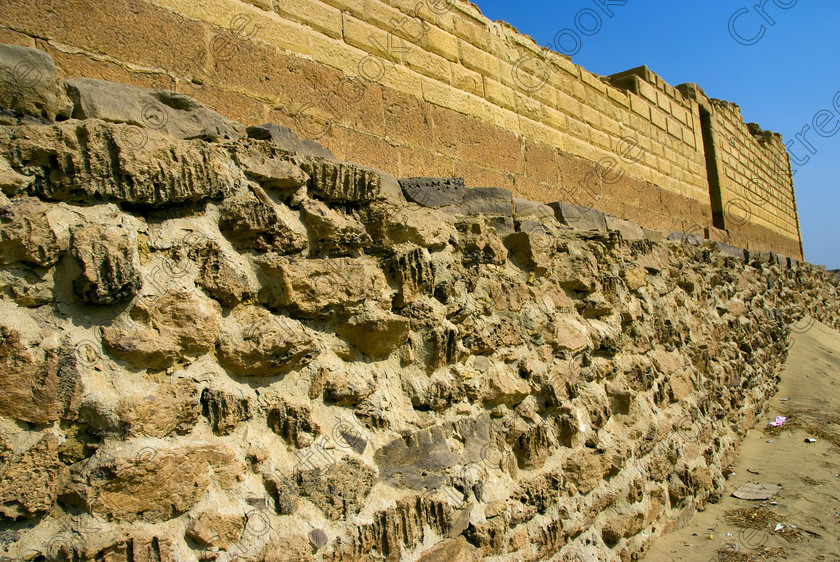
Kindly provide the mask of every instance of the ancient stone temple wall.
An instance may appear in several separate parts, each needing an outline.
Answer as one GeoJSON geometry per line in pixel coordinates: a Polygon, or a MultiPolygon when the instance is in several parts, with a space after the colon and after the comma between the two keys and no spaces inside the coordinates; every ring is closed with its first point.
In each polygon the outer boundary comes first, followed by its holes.
{"type": "Polygon", "coordinates": [[[5,0],[0,7],[0,41],[42,49],[52,55],[65,77],[93,77],[187,93],[224,115],[250,125],[269,121],[286,125],[301,136],[316,139],[342,158],[372,165],[398,176],[464,176],[468,185],[505,187],[531,200],[575,202],[664,231],[692,231],[724,226],[728,231],[716,233],[739,245],[802,258],[786,154],[746,134],[740,115],[700,94],[687,96],[644,68],[602,78],[541,47],[508,25],[487,20],[473,4],[459,0],[249,0],[112,0],[5,0]],[[709,125],[726,133],[737,144],[705,147],[700,106],[716,109],[709,125]],[[758,180],[757,191],[773,191],[770,201],[750,200],[746,210],[739,195],[744,185],[758,180]],[[719,168],[720,184],[710,181],[709,170],[719,168]]]}
{"type": "Polygon", "coordinates": [[[181,94],[88,78],[59,80],[53,61],[40,50],[0,45],[0,431],[0,560],[267,561],[601,560],[615,562],[641,557],[653,539],[720,498],[743,436],[766,415],[792,333],[808,329],[813,318],[840,329],[840,285],[835,274],[793,259],[686,236],[665,240],[633,223],[591,210],[571,222],[579,207],[539,204],[500,188],[466,188],[454,182],[399,181],[385,171],[336,159],[328,150],[272,123],[245,128],[181,94]]]}

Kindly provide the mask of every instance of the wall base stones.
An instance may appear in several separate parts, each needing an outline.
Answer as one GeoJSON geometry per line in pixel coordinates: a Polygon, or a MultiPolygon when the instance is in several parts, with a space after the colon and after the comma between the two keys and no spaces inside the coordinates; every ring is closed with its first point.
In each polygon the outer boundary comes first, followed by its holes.
{"type": "MultiPolygon", "coordinates": [[[[592,229],[569,218],[587,209],[527,202],[500,188],[471,189],[456,184],[432,206],[419,200],[417,185],[403,193],[388,173],[340,161],[260,128],[252,136],[188,135],[142,128],[149,145],[131,147],[110,105],[100,117],[36,123],[19,116],[0,127],[0,163],[19,176],[30,178],[0,198],[0,485],[0,557],[16,560],[542,560],[546,559],[631,560],[655,537],[719,498],[739,443],[774,391],[792,330],[802,329],[811,317],[840,329],[840,288],[835,274],[770,253],[734,251],[691,231],[667,238],[603,214],[592,229]]],[[[185,123],[199,123],[207,111],[182,100],[185,123]]],[[[213,131],[240,131],[238,125],[214,120],[213,131]]]]}

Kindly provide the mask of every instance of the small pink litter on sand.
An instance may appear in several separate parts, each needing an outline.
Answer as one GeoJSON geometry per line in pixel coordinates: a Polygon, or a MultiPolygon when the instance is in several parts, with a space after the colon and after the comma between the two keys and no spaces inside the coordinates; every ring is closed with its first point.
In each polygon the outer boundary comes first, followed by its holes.
{"type": "Polygon", "coordinates": [[[774,420],[770,422],[769,423],[768,425],[776,427],[780,427],[786,422],[787,418],[784,416],[776,416],[774,420]]]}

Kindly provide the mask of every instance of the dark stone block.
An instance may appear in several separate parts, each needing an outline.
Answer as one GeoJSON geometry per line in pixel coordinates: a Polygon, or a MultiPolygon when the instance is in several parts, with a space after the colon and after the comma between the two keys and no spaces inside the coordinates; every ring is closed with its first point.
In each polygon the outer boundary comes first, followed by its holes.
{"type": "Polygon", "coordinates": [[[247,137],[259,140],[270,140],[275,144],[288,151],[297,153],[303,156],[312,156],[333,159],[335,158],[332,152],[318,143],[308,139],[299,139],[295,133],[285,126],[280,126],[270,123],[247,127],[247,137]]]}
{"type": "Polygon", "coordinates": [[[597,230],[603,232],[608,231],[605,215],[599,211],[588,207],[567,204],[560,202],[554,202],[547,204],[554,210],[556,219],[561,223],[569,226],[577,230],[597,230]]]}
{"type": "Polygon", "coordinates": [[[437,207],[453,205],[460,205],[463,201],[466,190],[463,178],[440,178],[419,177],[399,179],[399,183],[406,197],[410,201],[426,207],[437,207]]]}
{"type": "Polygon", "coordinates": [[[703,244],[705,240],[703,236],[699,234],[695,233],[691,233],[687,234],[682,232],[677,231],[670,234],[667,239],[672,242],[698,245],[703,244]]]}

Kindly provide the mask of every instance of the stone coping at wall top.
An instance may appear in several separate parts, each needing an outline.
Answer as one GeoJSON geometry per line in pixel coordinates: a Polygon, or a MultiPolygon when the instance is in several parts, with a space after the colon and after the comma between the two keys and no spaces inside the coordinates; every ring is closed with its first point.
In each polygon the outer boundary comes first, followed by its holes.
{"type": "MultiPolygon", "coordinates": [[[[5,115],[0,122],[11,125],[10,111],[24,121],[45,124],[70,118],[96,118],[137,128],[158,129],[175,138],[211,141],[234,140],[246,137],[261,140],[270,140],[285,150],[306,158],[335,158],[331,152],[314,141],[300,139],[288,128],[269,123],[247,128],[208,109],[189,96],[94,79],[70,79],[65,82],[57,78],[52,59],[40,50],[0,44],[0,77],[13,86],[0,92],[0,107],[5,115]],[[8,62],[23,59],[35,66],[40,80],[23,88],[15,87],[14,67],[8,62]]],[[[531,209],[528,213],[529,220],[544,214],[543,221],[578,230],[618,231],[625,240],[662,240],[665,234],[641,226],[628,220],[585,207],[579,207],[562,201],[545,204],[514,198],[509,190],[495,187],[465,188],[463,178],[404,178],[400,196],[414,203],[456,214],[482,214],[516,218],[517,201],[531,209]]],[[[791,260],[770,252],[754,252],[719,242],[715,246],[732,255],[791,264],[791,260]]],[[[708,239],[695,232],[686,233],[674,232],[667,240],[696,244],[708,239]]],[[[359,167],[376,172],[392,184],[397,183],[390,174],[364,166],[359,167]]],[[[636,75],[640,72],[652,74],[644,66],[626,71],[625,75],[636,75]]]]}

